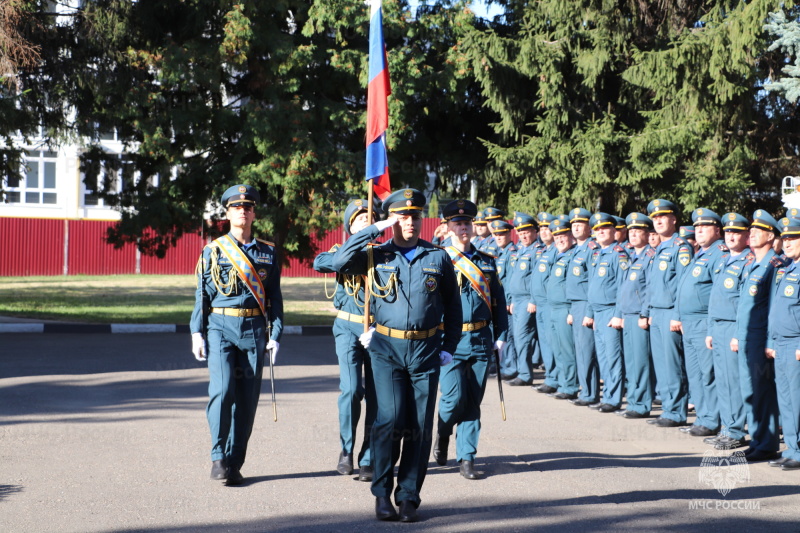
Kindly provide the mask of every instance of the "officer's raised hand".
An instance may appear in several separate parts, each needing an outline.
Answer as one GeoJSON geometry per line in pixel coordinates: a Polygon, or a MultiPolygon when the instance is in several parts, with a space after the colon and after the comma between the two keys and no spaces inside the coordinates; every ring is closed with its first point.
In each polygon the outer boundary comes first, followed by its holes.
{"type": "Polygon", "coordinates": [[[385,220],[379,221],[374,224],[377,229],[382,232],[387,229],[396,225],[399,219],[395,215],[391,215],[385,220]]]}
{"type": "Polygon", "coordinates": [[[205,344],[205,340],[202,334],[198,332],[192,334],[192,352],[196,359],[197,360],[202,362],[207,360],[207,353],[205,344]]]}

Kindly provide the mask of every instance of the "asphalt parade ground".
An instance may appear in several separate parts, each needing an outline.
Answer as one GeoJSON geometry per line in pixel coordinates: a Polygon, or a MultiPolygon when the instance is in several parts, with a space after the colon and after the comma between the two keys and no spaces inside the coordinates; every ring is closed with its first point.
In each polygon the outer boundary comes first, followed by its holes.
{"type": "Polygon", "coordinates": [[[36,334],[0,334],[0,532],[95,532],[118,531],[166,532],[353,531],[654,531],[800,531],[800,472],[786,472],[763,463],[744,464],[675,429],[665,429],[549,398],[526,387],[504,387],[508,420],[502,422],[496,380],[490,380],[483,404],[483,425],[476,468],[486,473],[484,479],[470,482],[459,475],[451,440],[449,465],[440,468],[431,460],[416,524],[377,522],[368,483],[334,473],[339,451],[337,414],[338,372],[332,336],[284,336],[276,369],[278,421],[273,422],[268,380],[264,384],[260,406],[243,473],[246,483],[230,488],[209,479],[208,435],[205,417],[207,370],[191,356],[188,334],[36,334]]]}

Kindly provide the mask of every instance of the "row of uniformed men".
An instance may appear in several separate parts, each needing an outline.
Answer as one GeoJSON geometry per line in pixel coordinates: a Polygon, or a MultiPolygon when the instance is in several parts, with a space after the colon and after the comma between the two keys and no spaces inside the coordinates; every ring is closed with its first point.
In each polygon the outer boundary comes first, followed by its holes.
{"type": "Polygon", "coordinates": [[[691,226],[678,229],[675,204],[659,198],[649,203],[647,213],[630,213],[626,219],[576,208],[566,215],[539,214],[537,218],[517,212],[509,225],[501,211],[490,207],[483,214],[492,235],[476,238],[477,247],[495,254],[511,315],[509,341],[499,370],[510,385],[530,385],[533,365],[542,361],[545,381],[536,390],[579,405],[629,418],[644,418],[657,427],[676,427],[722,450],[749,445],[744,457],[749,461],[766,461],[785,470],[800,469],[800,272],[794,272],[800,253],[800,213],[793,209],[779,222],[764,210],[757,210],[750,220],[734,212],[721,217],[709,209],[694,209],[691,226]],[[686,425],[690,400],[697,411],[693,426],[686,425]],[[660,399],[662,415],[650,419],[650,410],[660,399]],[[786,449],[779,455],[779,426],[782,426],[786,449]],[[515,245],[508,235],[514,228],[520,240],[515,245]],[[783,243],[784,254],[775,253],[783,243]]]}

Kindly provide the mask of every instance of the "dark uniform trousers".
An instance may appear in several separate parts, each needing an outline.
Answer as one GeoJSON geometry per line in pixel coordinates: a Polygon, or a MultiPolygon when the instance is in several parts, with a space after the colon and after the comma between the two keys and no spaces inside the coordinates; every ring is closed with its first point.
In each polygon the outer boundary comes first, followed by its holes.
{"type": "Polygon", "coordinates": [[[363,332],[363,325],[336,318],[333,328],[340,378],[338,403],[341,449],[353,454],[358,423],[361,415],[361,402],[366,396],[365,424],[363,442],[358,457],[358,466],[371,466],[370,437],[371,429],[377,413],[375,388],[373,380],[370,357],[359,341],[358,335],[363,332]]]}
{"type": "Polygon", "coordinates": [[[636,314],[623,314],[624,325],[622,333],[626,382],[626,390],[627,410],[648,415],[652,407],[654,374],[651,364],[650,335],[649,331],[640,327],[638,323],[640,316],[637,312],[636,314]]]}
{"type": "Polygon", "coordinates": [[[209,314],[207,335],[209,379],[209,401],[206,411],[212,440],[211,461],[226,459],[229,466],[240,468],[245,460],[247,443],[251,434],[259,398],[266,343],[266,323],[263,316],[249,317],[236,317],[217,314],[209,314]]]}

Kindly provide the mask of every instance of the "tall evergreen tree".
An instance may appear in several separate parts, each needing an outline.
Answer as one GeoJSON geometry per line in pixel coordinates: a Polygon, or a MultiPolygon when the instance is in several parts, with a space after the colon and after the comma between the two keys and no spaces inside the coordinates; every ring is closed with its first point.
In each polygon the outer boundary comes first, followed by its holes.
{"type": "Polygon", "coordinates": [[[507,17],[489,31],[475,31],[466,42],[460,61],[473,67],[489,106],[498,114],[495,129],[502,140],[487,145],[497,170],[497,181],[512,190],[512,208],[564,211],[576,206],[622,213],[644,209],[649,200],[662,195],[690,209],[702,205],[725,212],[731,210],[749,211],[756,203],[777,209],[775,192],[786,170],[797,165],[798,118],[776,105],[776,95],[764,91],[761,84],[783,59],[779,54],[770,52],[763,27],[769,13],[785,3],[777,1],[646,2],[634,0],[543,0],[539,2],[504,2],[507,17]]]}
{"type": "MultiPolygon", "coordinates": [[[[362,0],[192,1],[131,2],[127,0],[93,0],[56,24],[40,11],[45,24],[36,36],[48,50],[41,70],[29,72],[28,85],[41,81],[24,103],[51,115],[47,123],[89,141],[80,161],[88,181],[99,188],[107,205],[115,205],[123,215],[110,237],[116,243],[135,242],[145,251],[161,255],[182,233],[199,229],[206,205],[232,183],[244,182],[257,186],[268,208],[258,211],[257,232],[271,236],[290,255],[311,256],[311,237],[341,223],[338,211],[350,196],[364,196],[365,127],[369,9],[362,0]],[[103,149],[99,135],[112,129],[128,146],[123,160],[103,149]],[[125,180],[121,192],[116,191],[109,176],[120,176],[125,180]]],[[[438,2],[423,5],[419,15],[412,18],[407,1],[388,0],[384,2],[385,28],[393,87],[389,141],[392,184],[424,186],[432,174],[439,181],[453,181],[472,174],[486,164],[486,151],[471,133],[482,112],[475,81],[449,61],[452,46],[468,30],[472,17],[462,3],[438,2]]]]}

